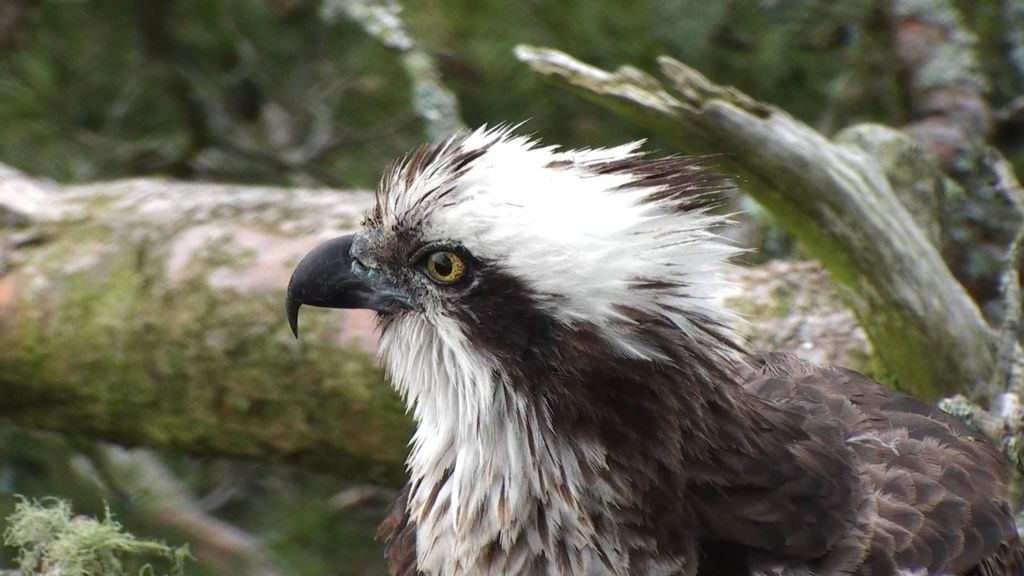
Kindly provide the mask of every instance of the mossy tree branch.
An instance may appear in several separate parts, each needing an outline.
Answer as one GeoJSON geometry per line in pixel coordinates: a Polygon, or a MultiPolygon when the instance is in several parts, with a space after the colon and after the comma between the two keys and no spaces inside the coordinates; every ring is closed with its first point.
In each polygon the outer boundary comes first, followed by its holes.
{"type": "MultiPolygon", "coordinates": [[[[659,60],[665,83],[630,66],[611,74],[553,50],[520,46],[516,53],[534,72],[599,104],[632,119],[670,140],[686,153],[718,153],[727,172],[737,174],[739,185],[769,209],[809,252],[822,261],[874,343],[876,351],[901,387],[927,399],[955,391],[986,389],[997,368],[998,335],[984,321],[979,310],[947,268],[936,249],[895,194],[879,162],[857,146],[834,142],[777,108],[761,103],[734,89],[716,85],[694,69],[665,56],[659,60]]],[[[892,130],[874,127],[889,136],[892,130]]]]}
{"type": "MultiPolygon", "coordinates": [[[[371,198],[367,193],[188,184],[157,180],[137,180],[68,187],[51,185],[0,165],[0,416],[21,425],[79,437],[193,453],[289,462],[339,475],[349,482],[400,483],[409,425],[403,410],[370,358],[372,317],[327,310],[303,310],[303,341],[293,340],[283,319],[282,292],[296,259],[320,241],[354,225],[371,198]]],[[[815,267],[777,263],[743,272],[734,279],[740,291],[727,297],[752,320],[743,326],[746,337],[763,348],[804,354],[817,361],[866,368],[863,339],[815,267]]]]}
{"type": "MultiPolygon", "coordinates": [[[[68,187],[55,186],[0,166],[0,417],[24,426],[85,438],[195,453],[293,463],[336,474],[347,481],[395,485],[400,482],[409,424],[401,406],[370,359],[372,317],[314,308],[303,313],[303,341],[291,339],[281,309],[283,287],[297,259],[320,241],[353,226],[371,199],[368,193],[188,184],[157,180],[137,180],[68,187]]],[[[736,294],[724,295],[751,320],[743,333],[761,348],[800,354],[812,360],[866,369],[863,337],[815,266],[776,263],[736,274],[736,294]]]]}
{"type": "Polygon", "coordinates": [[[355,315],[339,327],[338,316],[304,314],[304,341],[293,340],[282,315],[283,288],[297,259],[319,241],[355,225],[370,197],[365,193],[185,184],[150,179],[60,188],[0,167],[0,302],[0,416],[22,426],[189,453],[224,455],[293,463],[338,474],[350,480],[394,484],[400,481],[409,425],[400,402],[385,383],[366,344],[351,343],[369,331],[350,328],[353,323],[371,324],[355,315]]]}

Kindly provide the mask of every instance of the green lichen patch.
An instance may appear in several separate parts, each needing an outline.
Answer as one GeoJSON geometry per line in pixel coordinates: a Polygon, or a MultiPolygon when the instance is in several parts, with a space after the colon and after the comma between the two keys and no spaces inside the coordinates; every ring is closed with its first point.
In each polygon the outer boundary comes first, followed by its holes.
{"type": "Polygon", "coordinates": [[[160,573],[152,562],[157,561],[159,566],[166,566],[172,575],[179,576],[184,574],[184,562],[191,557],[187,547],[172,547],[159,542],[142,540],[126,532],[107,510],[103,518],[97,519],[73,515],[70,504],[63,500],[49,498],[41,501],[21,500],[16,506],[14,513],[8,517],[3,539],[4,544],[18,549],[17,559],[19,576],[38,576],[58,574],[62,576],[122,576],[130,574],[153,576],[160,573]]]}

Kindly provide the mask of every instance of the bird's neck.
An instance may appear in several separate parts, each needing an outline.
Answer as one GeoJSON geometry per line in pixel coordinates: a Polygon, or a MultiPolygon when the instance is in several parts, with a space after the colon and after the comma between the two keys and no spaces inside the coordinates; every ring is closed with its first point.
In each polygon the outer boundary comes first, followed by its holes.
{"type": "Polygon", "coordinates": [[[382,351],[392,382],[408,402],[417,424],[408,461],[410,484],[407,511],[417,527],[417,554],[421,570],[438,574],[558,574],[609,573],[598,565],[608,561],[622,568],[611,573],[626,573],[628,550],[617,527],[602,524],[606,511],[620,508],[628,488],[608,473],[607,453],[597,439],[564,435],[555,429],[547,403],[527,396],[494,362],[451,333],[409,318],[399,326],[390,326],[382,339],[382,351]],[[554,550],[574,551],[557,559],[554,550]]]}
{"type": "Polygon", "coordinates": [[[716,461],[718,451],[750,453],[768,440],[743,390],[709,362],[694,358],[693,371],[642,359],[624,359],[596,345],[562,349],[556,356],[568,364],[536,370],[508,370],[465,340],[457,332],[410,317],[387,329],[382,338],[382,353],[392,382],[405,398],[417,423],[409,458],[410,484],[408,511],[417,528],[417,550],[421,567],[431,567],[435,573],[518,573],[515,562],[544,562],[557,550],[575,550],[568,569],[553,569],[544,573],[609,573],[590,564],[600,562],[620,567],[610,573],[628,573],[638,565],[671,572],[692,558],[694,540],[684,519],[694,515],[679,495],[691,478],[722,475],[716,461]],[[672,528],[663,528],[627,516],[644,510],[674,519],[672,528]],[[478,562],[493,562],[496,557],[506,564],[484,568],[478,562]],[[665,541],[678,542],[678,550],[664,551],[665,541]],[[521,551],[521,556],[495,553],[495,549],[521,551]]]}

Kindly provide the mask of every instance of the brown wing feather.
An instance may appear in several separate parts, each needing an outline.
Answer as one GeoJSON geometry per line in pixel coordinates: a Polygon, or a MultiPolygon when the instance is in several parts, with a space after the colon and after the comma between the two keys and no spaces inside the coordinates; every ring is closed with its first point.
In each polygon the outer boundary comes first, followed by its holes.
{"type": "Polygon", "coordinates": [[[1008,467],[1001,454],[988,441],[938,409],[882,387],[863,376],[848,370],[819,368],[773,354],[760,365],[760,375],[749,380],[747,388],[767,400],[804,409],[811,416],[803,427],[816,436],[824,432],[812,429],[817,418],[842,432],[845,444],[856,454],[856,472],[874,500],[867,510],[873,523],[869,553],[859,574],[890,574],[894,566],[925,569],[932,573],[949,573],[975,576],[1024,575],[1024,550],[1018,537],[1011,512],[1006,504],[1008,467]]]}
{"type": "Polygon", "coordinates": [[[417,569],[416,538],[416,526],[412,522],[406,509],[408,496],[410,488],[408,483],[392,504],[377,531],[377,537],[385,540],[386,551],[385,555],[388,571],[393,576],[424,576],[417,569]]]}
{"type": "Polygon", "coordinates": [[[1024,549],[1019,540],[1010,540],[1002,543],[994,553],[963,575],[965,576],[1024,576],[1024,549]]]}

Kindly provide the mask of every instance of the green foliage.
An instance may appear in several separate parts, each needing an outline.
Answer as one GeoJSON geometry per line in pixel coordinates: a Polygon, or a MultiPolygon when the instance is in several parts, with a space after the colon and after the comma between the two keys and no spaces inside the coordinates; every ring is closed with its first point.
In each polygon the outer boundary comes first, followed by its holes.
{"type": "Polygon", "coordinates": [[[323,25],[312,3],[279,4],[260,0],[95,0],[80,2],[42,1],[19,35],[17,49],[0,55],[0,123],[5,129],[0,142],[0,159],[32,172],[67,180],[84,180],[132,174],[165,173],[180,177],[268,182],[309,181],[337,184],[365,184],[375,179],[381,165],[419,140],[415,123],[408,107],[404,74],[390,53],[352,24],[323,25]],[[356,145],[369,138],[376,140],[374,147],[356,145]]]}
{"type": "MultiPolygon", "coordinates": [[[[90,180],[136,174],[164,173],[177,177],[272,183],[293,182],[372,186],[387,163],[427,137],[412,110],[413,93],[398,55],[344,18],[324,16],[329,4],[319,0],[42,0],[22,25],[13,48],[0,53],[0,159],[33,173],[65,180],[90,180]]],[[[570,95],[552,90],[511,56],[512,47],[520,43],[555,47],[606,69],[629,63],[649,70],[658,54],[672,55],[705,72],[711,79],[780,106],[810,124],[832,132],[856,121],[905,122],[901,74],[887,54],[891,32],[868,0],[640,0],[628,3],[580,0],[508,3],[497,0],[425,0],[405,3],[401,14],[412,36],[437,60],[444,82],[458,94],[467,125],[530,120],[526,128],[550,140],[573,145],[606,145],[647,136],[645,132],[570,95]]],[[[956,2],[977,35],[982,71],[993,84],[993,102],[997,107],[1020,93],[1024,66],[1014,59],[1024,43],[1024,13],[1011,2],[956,2]]],[[[938,0],[907,0],[910,8],[938,0]]]]}
{"type": "Polygon", "coordinates": [[[17,560],[21,576],[27,576],[59,574],[63,576],[119,576],[131,574],[155,576],[156,572],[149,560],[155,559],[170,566],[171,574],[177,576],[184,574],[184,562],[191,557],[187,547],[171,547],[159,542],[138,539],[125,531],[107,510],[103,518],[97,519],[72,515],[70,503],[54,498],[39,501],[21,500],[7,520],[7,527],[4,533],[4,545],[19,548],[17,560]]]}
{"type": "Polygon", "coordinates": [[[628,63],[649,70],[657,56],[668,53],[707,73],[713,81],[734,85],[755,96],[781,105],[796,116],[811,121],[828,112],[853,43],[860,2],[834,3],[802,0],[766,1],[647,0],[625,3],[580,0],[515,3],[463,0],[433,0],[406,3],[407,19],[416,36],[439,55],[449,83],[460,95],[467,124],[531,119],[526,127],[553,141],[582,146],[607,145],[650,135],[571,96],[553,91],[510,57],[513,46],[520,43],[556,48],[606,70],[628,63]]]}
{"type": "MultiPolygon", "coordinates": [[[[426,137],[411,109],[410,85],[396,55],[353,23],[323,16],[318,0],[88,0],[78,2],[43,0],[23,26],[14,49],[0,55],[0,159],[33,173],[69,181],[158,173],[188,178],[371,186],[387,163],[426,137]]],[[[446,83],[458,93],[467,125],[531,120],[526,127],[555,142],[592,146],[645,137],[642,131],[546,86],[512,57],[512,46],[523,42],[560,48],[600,66],[647,65],[662,53],[681,57],[721,83],[734,84],[757,97],[780,104],[807,121],[827,113],[853,41],[859,2],[843,3],[844,9],[806,0],[709,2],[702,0],[641,0],[632,4],[581,0],[511,3],[494,0],[429,0],[405,3],[403,15],[413,36],[437,59],[446,83]]]]}

